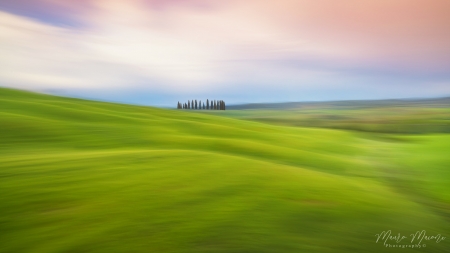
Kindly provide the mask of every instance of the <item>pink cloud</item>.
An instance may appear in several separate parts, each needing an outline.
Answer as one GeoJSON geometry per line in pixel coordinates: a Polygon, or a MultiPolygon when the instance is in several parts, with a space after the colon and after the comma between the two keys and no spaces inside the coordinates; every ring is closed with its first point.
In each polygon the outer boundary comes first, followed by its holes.
{"type": "Polygon", "coordinates": [[[273,4],[266,2],[259,4],[254,4],[253,12],[260,13],[259,17],[261,21],[280,28],[291,35],[293,39],[302,39],[319,44],[323,44],[323,48],[327,48],[336,52],[344,62],[348,61],[353,64],[382,64],[386,66],[416,70],[432,69],[436,71],[447,71],[450,66],[450,23],[450,1],[442,0],[425,1],[421,0],[391,0],[363,1],[355,0],[335,1],[331,0],[303,1],[283,1],[273,4]]]}
{"type": "Polygon", "coordinates": [[[223,5],[220,1],[216,1],[194,0],[141,0],[148,6],[149,6],[154,9],[160,10],[164,10],[169,8],[180,7],[199,10],[210,10],[216,8],[221,5],[223,5]]]}

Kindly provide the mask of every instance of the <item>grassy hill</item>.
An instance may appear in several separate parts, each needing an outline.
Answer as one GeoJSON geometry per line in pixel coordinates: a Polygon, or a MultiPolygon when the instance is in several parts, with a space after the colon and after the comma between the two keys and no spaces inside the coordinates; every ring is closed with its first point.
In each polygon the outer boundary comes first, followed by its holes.
{"type": "Polygon", "coordinates": [[[450,136],[445,134],[410,136],[364,134],[338,130],[278,126],[224,117],[225,111],[205,114],[179,110],[169,110],[58,97],[0,88],[0,252],[271,252],[395,252],[401,251],[422,252],[445,252],[449,249],[448,239],[438,243],[426,241],[427,247],[419,249],[386,248],[381,241],[376,243],[376,234],[389,230],[407,235],[423,229],[430,235],[450,232],[450,181],[449,164],[450,136]]]}

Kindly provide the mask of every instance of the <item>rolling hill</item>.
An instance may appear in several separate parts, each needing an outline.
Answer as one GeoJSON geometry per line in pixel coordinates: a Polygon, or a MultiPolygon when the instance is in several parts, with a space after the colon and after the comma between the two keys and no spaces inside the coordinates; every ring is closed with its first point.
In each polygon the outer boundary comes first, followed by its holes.
{"type": "MultiPolygon", "coordinates": [[[[224,117],[226,112],[202,113],[81,100],[0,88],[0,252],[285,252],[398,252],[399,248],[388,248],[376,240],[376,234],[389,230],[407,235],[419,230],[426,230],[429,235],[450,232],[448,152],[450,145],[450,136],[444,134],[409,136],[363,134],[341,130],[279,126],[224,117]]],[[[448,248],[448,240],[437,243],[428,241],[426,248],[407,248],[402,251],[421,252],[445,252],[448,248]]]]}

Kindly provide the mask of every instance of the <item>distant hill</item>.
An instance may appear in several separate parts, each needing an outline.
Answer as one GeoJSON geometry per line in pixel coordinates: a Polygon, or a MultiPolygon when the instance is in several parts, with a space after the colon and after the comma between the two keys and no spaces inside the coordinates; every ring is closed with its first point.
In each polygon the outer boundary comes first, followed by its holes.
{"type": "Polygon", "coordinates": [[[312,102],[296,102],[274,103],[254,103],[235,105],[228,105],[226,110],[246,110],[251,109],[255,110],[262,109],[285,110],[288,109],[311,108],[334,108],[338,107],[345,108],[362,108],[385,107],[400,106],[443,107],[450,107],[450,97],[445,97],[443,98],[419,99],[397,99],[375,100],[356,100],[334,101],[312,102]]]}

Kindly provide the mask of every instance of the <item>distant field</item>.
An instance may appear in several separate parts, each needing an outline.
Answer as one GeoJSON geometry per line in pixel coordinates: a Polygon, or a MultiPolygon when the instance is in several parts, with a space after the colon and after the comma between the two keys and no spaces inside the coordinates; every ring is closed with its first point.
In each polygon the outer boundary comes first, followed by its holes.
{"type": "Polygon", "coordinates": [[[312,127],[351,130],[356,131],[401,134],[446,133],[450,133],[450,99],[441,99],[437,100],[416,102],[397,102],[388,100],[368,103],[354,101],[330,103],[332,102],[297,104],[286,104],[269,106],[271,104],[240,106],[230,107],[223,116],[255,121],[272,124],[289,126],[312,127]]]}
{"type": "MultiPolygon", "coordinates": [[[[50,96],[0,88],[0,252],[270,252],[448,252],[450,238],[438,243],[425,241],[427,248],[413,249],[384,248],[382,242],[376,243],[375,234],[388,230],[406,235],[422,229],[433,235],[440,233],[448,237],[450,229],[450,135],[440,131],[427,135],[386,134],[370,131],[364,132],[315,128],[290,127],[300,121],[295,117],[283,126],[245,120],[249,118],[258,120],[258,111],[226,111],[202,113],[107,103],[50,96]]],[[[261,112],[260,117],[285,118],[298,112],[261,112]]],[[[423,108],[443,115],[442,122],[448,125],[448,109],[423,108]]],[[[332,111],[321,111],[327,115],[334,115],[332,111]]],[[[388,118],[390,112],[379,112],[388,118]]],[[[393,118],[401,115],[393,111],[393,118]]]]}

